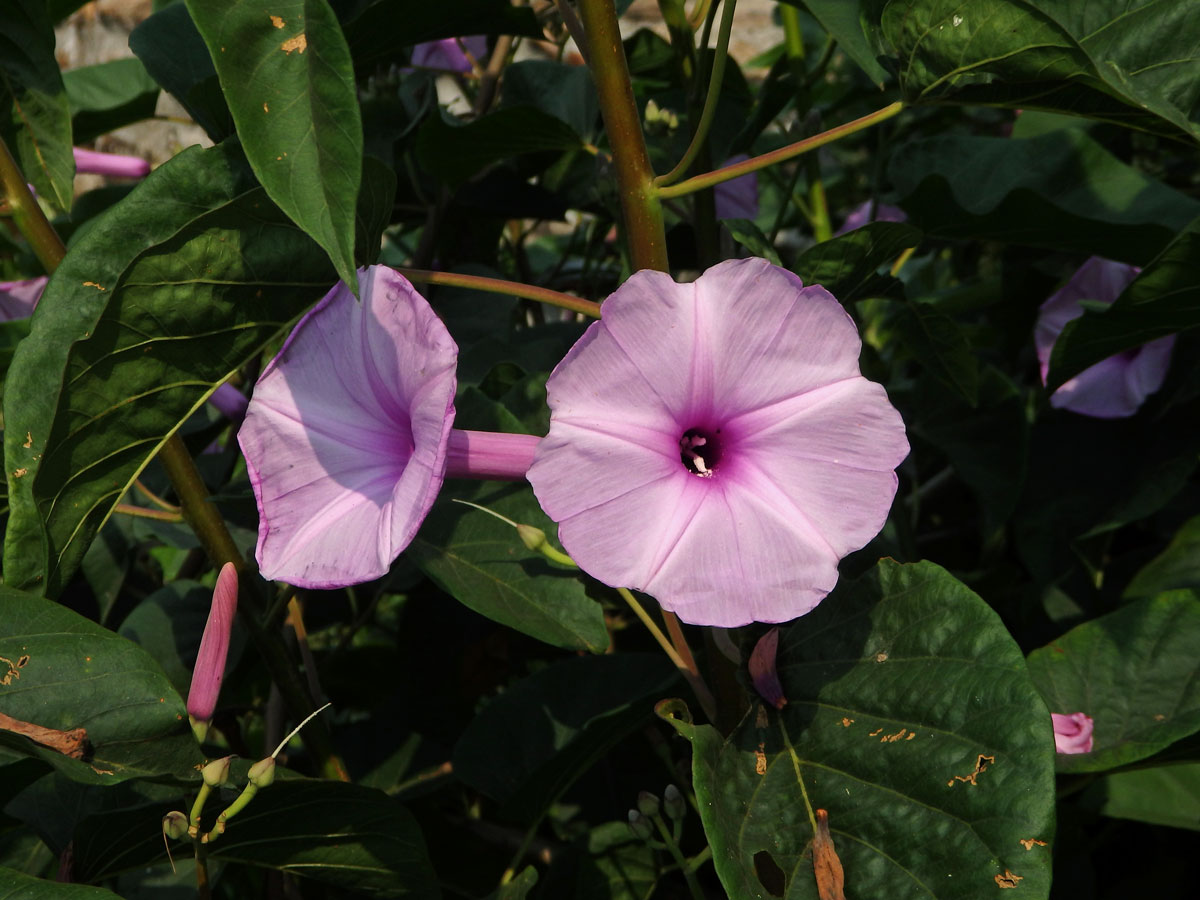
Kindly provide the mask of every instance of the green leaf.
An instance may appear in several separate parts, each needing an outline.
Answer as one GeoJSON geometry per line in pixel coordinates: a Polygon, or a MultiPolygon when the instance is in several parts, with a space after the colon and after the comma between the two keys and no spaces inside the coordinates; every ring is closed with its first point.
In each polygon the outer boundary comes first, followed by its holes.
{"type": "Polygon", "coordinates": [[[892,152],[888,173],[912,221],[932,237],[955,240],[972,239],[994,240],[1102,256],[1143,266],[1166,246],[1176,233],[1200,214],[1200,202],[1167,187],[1119,160],[1079,129],[1063,129],[1021,140],[999,138],[946,135],[906,143],[892,152]]]}
{"type": "Polygon", "coordinates": [[[599,114],[598,98],[591,74],[585,66],[567,66],[548,60],[534,60],[516,62],[505,69],[503,83],[503,102],[506,107],[532,106],[567,123],[581,138],[590,139],[596,130],[599,114]]]}
{"type": "Polygon", "coordinates": [[[665,658],[656,654],[624,654],[563,659],[521,680],[483,708],[470,723],[456,745],[453,758],[454,771],[461,780],[500,803],[502,816],[532,822],[614,744],[651,719],[655,702],[676,687],[677,673],[665,658]]]}
{"type": "Polygon", "coordinates": [[[512,485],[484,482],[466,487],[451,485],[444,489],[406,553],[439,586],[473,611],[551,645],[602,654],[610,643],[600,604],[588,597],[579,572],[552,565],[543,555],[526,549],[513,527],[486,513],[451,501],[452,497],[469,500],[518,522],[541,528],[553,540],[556,527],[541,510],[528,485],[512,485]]]}
{"type": "Polygon", "coordinates": [[[500,886],[492,896],[496,900],[525,900],[529,893],[536,885],[538,881],[538,874],[537,869],[530,865],[524,868],[517,876],[507,883],[500,886]]]}
{"type": "Polygon", "coordinates": [[[903,223],[875,222],[809,248],[797,259],[793,269],[806,284],[821,284],[844,305],[864,297],[892,293],[896,280],[877,274],[882,265],[894,262],[900,253],[919,244],[922,236],[918,229],[903,223]]]}
{"type": "Polygon", "coordinates": [[[897,56],[901,85],[909,101],[975,103],[1060,111],[1110,121],[1173,136],[1200,137],[1200,32],[1191,0],[1036,0],[983,0],[965,6],[960,0],[892,0],[882,12],[882,31],[897,56]]]}
{"type": "Polygon", "coordinates": [[[431,115],[422,126],[417,136],[416,151],[422,166],[453,185],[461,184],[489,164],[525,153],[574,150],[582,147],[582,141],[573,128],[561,119],[530,106],[515,106],[502,109],[465,125],[450,124],[443,115],[431,115]]]}
{"type": "Polygon", "coordinates": [[[1101,771],[1141,760],[1200,730],[1200,663],[1195,650],[1200,644],[1200,599],[1189,592],[1178,591],[1134,602],[1100,618],[1081,624],[1050,644],[1029,654],[1029,671],[1052,712],[1064,714],[1083,712],[1094,718],[1094,750],[1088,754],[1058,755],[1058,770],[1069,772],[1101,771]]]}
{"type": "Polygon", "coordinates": [[[1126,598],[1150,597],[1169,590],[1184,589],[1200,590],[1200,515],[1187,521],[1176,534],[1167,548],[1137,572],[1122,595],[1126,598]]]}
{"type": "Polygon", "coordinates": [[[135,58],[123,58],[96,65],[80,67],[63,72],[63,80],[72,115],[73,140],[82,143],[120,127],[154,116],[160,87],[150,76],[142,62],[135,58]]]}
{"type": "Polygon", "coordinates": [[[788,703],[779,714],[758,705],[727,739],[711,726],[692,725],[666,709],[663,714],[693,745],[693,782],[715,866],[731,900],[781,896],[791,900],[818,897],[809,850],[813,833],[806,807],[827,809],[832,837],[845,871],[847,897],[929,898],[975,900],[1016,879],[1022,896],[1046,898],[1050,882],[1050,847],[1021,841],[1053,841],[1054,813],[1053,747],[1048,714],[1028,675],[1019,649],[991,607],[945,571],[929,562],[903,566],[885,558],[870,574],[832,596],[781,635],[777,666],[788,703]]]}
{"type": "Polygon", "coordinates": [[[937,311],[928,304],[908,302],[901,307],[901,313],[896,323],[899,336],[909,350],[933,376],[956,392],[973,408],[978,401],[979,377],[976,355],[965,334],[954,319],[937,311]]]}
{"type": "Polygon", "coordinates": [[[1086,310],[1082,316],[1068,323],[1053,347],[1047,381],[1047,390],[1052,391],[1074,375],[1112,355],[1136,348],[1147,342],[1200,326],[1200,217],[1186,227],[1139,275],[1114,302],[1101,312],[1086,310]]]}
{"type": "Polygon", "coordinates": [[[1081,798],[1083,805],[1111,817],[1200,831],[1200,764],[1189,764],[1113,773],[1104,777],[1098,784],[1088,789],[1081,798]]]}
{"type": "Polygon", "coordinates": [[[363,136],[351,56],[337,19],[326,0],[242,0],[231,5],[227,0],[187,0],[188,8],[209,49],[250,166],[272,200],[328,253],[340,279],[357,289],[355,274],[355,205],[362,177],[363,136]]]}
{"type": "Polygon", "coordinates": [[[7,867],[0,867],[0,900],[119,900],[118,895],[102,888],[76,884],[66,884],[56,881],[49,881],[31,876],[7,867]]]}
{"type": "Polygon", "coordinates": [[[792,5],[805,7],[829,34],[836,39],[839,47],[865,72],[872,82],[882,87],[888,76],[887,71],[879,64],[875,51],[865,29],[866,21],[862,0],[782,0],[792,5]]]}
{"type": "Polygon", "coordinates": [[[42,197],[62,211],[70,210],[73,193],[74,167],[70,110],[55,54],[55,37],[43,2],[39,0],[10,0],[0,10],[0,137],[9,147],[26,177],[42,197]]]}
{"type": "Polygon", "coordinates": [[[154,79],[178,100],[214,142],[220,142],[234,133],[233,119],[220,87],[211,56],[184,3],[174,3],[157,11],[134,29],[129,38],[130,47],[154,79]]]}
{"type": "MultiPolygon", "coordinates": [[[[70,578],[99,527],[159,447],[229,374],[254,357],[335,282],[336,275],[316,246],[270,203],[235,144],[206,149],[190,148],[159,168],[78,238],[51,280],[33,318],[32,334],[17,349],[5,391],[5,446],[11,514],[5,547],[4,572],[9,584],[55,595],[70,578]]],[[[376,253],[380,236],[365,233],[361,245],[376,253]]]]}
{"type": "Polygon", "coordinates": [[[377,0],[370,3],[360,4],[361,10],[344,24],[344,30],[355,64],[361,70],[370,70],[383,63],[400,61],[407,48],[421,42],[475,34],[495,35],[504,34],[542,39],[543,32],[532,10],[527,7],[514,7],[509,0],[457,0],[447,3],[431,3],[426,0],[377,0]]]}
{"type": "Polygon", "coordinates": [[[766,259],[773,264],[778,266],[782,265],[779,255],[766,236],[752,220],[739,218],[722,219],[722,222],[734,240],[754,255],[766,259]]]}
{"type": "Polygon", "coordinates": [[[203,759],[186,723],[184,703],[154,660],[135,644],[53,602],[0,586],[0,704],[5,714],[18,720],[61,731],[84,728],[91,750],[80,760],[9,731],[0,730],[0,747],[45,761],[73,780],[102,785],[140,777],[172,777],[191,782],[196,776],[190,767],[203,759]]]}

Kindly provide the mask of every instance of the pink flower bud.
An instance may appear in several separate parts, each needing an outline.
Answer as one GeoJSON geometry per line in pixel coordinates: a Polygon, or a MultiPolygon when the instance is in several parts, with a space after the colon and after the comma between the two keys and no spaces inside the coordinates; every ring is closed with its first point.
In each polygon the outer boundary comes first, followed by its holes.
{"type": "Polygon", "coordinates": [[[77,174],[89,173],[107,176],[134,178],[142,178],[149,174],[150,166],[147,161],[139,157],[95,151],[78,148],[73,148],[77,174]]]}
{"type": "Polygon", "coordinates": [[[778,709],[781,709],[788,703],[776,669],[776,660],[779,632],[779,628],[771,628],[756,644],[749,661],[749,671],[755,690],[768,702],[778,709]]]}
{"type": "Polygon", "coordinates": [[[232,563],[226,563],[218,575],[209,614],[202,638],[192,678],[186,709],[201,737],[213,715],[222,682],[230,637],[237,604],[238,580],[237,571],[232,563]]]}
{"type": "Polygon", "coordinates": [[[1077,712],[1072,714],[1051,713],[1055,740],[1056,752],[1063,754],[1075,754],[1092,752],[1094,720],[1083,712],[1077,712]]]}

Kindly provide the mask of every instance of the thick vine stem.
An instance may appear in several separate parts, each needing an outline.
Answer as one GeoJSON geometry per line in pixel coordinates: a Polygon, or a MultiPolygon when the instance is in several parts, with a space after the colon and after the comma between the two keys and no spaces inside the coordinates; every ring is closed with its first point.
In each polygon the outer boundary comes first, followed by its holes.
{"type": "Polygon", "coordinates": [[[10,212],[18,229],[28,242],[47,273],[52,274],[66,253],[65,246],[45,216],[5,142],[0,137],[0,196],[7,200],[10,212]]]}
{"type": "Polygon", "coordinates": [[[587,41],[589,64],[596,85],[599,103],[612,151],[623,218],[633,269],[669,270],[662,207],[653,185],[653,174],[641,127],[641,120],[633,93],[628,66],[624,53],[613,0],[581,0],[580,10],[587,41]]]}

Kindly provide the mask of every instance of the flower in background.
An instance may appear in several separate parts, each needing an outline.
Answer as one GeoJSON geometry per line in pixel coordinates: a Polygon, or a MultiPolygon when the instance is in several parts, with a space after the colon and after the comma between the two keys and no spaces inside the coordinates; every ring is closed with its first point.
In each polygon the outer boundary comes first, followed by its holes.
{"type": "Polygon", "coordinates": [[[866,225],[873,221],[878,222],[907,222],[907,214],[898,207],[886,204],[874,204],[874,218],[872,212],[873,201],[868,200],[853,209],[847,216],[841,227],[835,232],[835,236],[841,235],[866,225]]]}
{"type": "Polygon", "coordinates": [[[186,706],[193,729],[200,740],[204,739],[216,706],[222,682],[238,596],[238,575],[233,563],[226,563],[219,572],[193,673],[186,706]]]}
{"type": "MultiPolygon", "coordinates": [[[[1090,367],[1063,384],[1050,398],[1051,406],[1098,418],[1118,418],[1132,416],[1148,396],[1158,390],[1165,379],[1175,336],[1168,336],[1148,343],[1138,348],[1112,356],[1090,367]]],[[[1111,304],[1141,271],[1137,267],[1092,256],[1072,276],[1067,283],[1041,305],[1034,335],[1042,382],[1046,382],[1053,346],[1068,322],[1082,315],[1084,311],[1081,301],[1088,300],[1111,304]]]]}
{"type": "MultiPolygon", "coordinates": [[[[721,183],[714,187],[714,199],[717,219],[740,218],[754,220],[758,214],[758,188],[757,177],[753,172],[721,183]]],[[[748,154],[736,154],[724,162],[723,167],[732,165],[749,159],[748,154]]]]}
{"type": "Polygon", "coordinates": [[[310,588],[333,588],[381,577],[414,536],[446,477],[523,478],[539,439],[534,436],[453,431],[457,346],[431,307],[402,275],[382,265],[359,271],[361,302],[340,282],[301,321],[256,383],[239,436],[260,515],[257,557],[263,576],[310,588]]]}
{"type": "Polygon", "coordinates": [[[113,177],[142,178],[149,174],[150,166],[147,161],[139,157],[88,150],[76,147],[73,150],[77,174],[96,174],[113,177]]]}
{"type": "Polygon", "coordinates": [[[209,396],[208,401],[215,409],[232,422],[239,423],[244,419],[248,406],[248,399],[238,388],[229,383],[223,383],[209,396]]]}
{"type": "Polygon", "coordinates": [[[839,558],[869,541],[883,525],[898,485],[894,469],[909,452],[903,423],[881,386],[862,378],[857,364],[861,344],[853,321],[830,294],[759,258],[721,262],[690,284],[676,284],[667,274],[640,270],[604,302],[602,320],[592,324],[551,375],[547,388],[552,424],[527,475],[543,508],[560,526],[560,540],[580,567],[606,584],[644,590],[689,623],[725,626],[785,621],[808,612],[835,586],[839,558]]]}
{"type": "Polygon", "coordinates": [[[1093,736],[1094,720],[1081,711],[1069,715],[1063,714],[1051,713],[1056,750],[1060,754],[1075,754],[1091,752],[1093,748],[1093,736]]]}
{"type": "Polygon", "coordinates": [[[782,709],[788,702],[778,675],[777,664],[777,655],[779,635],[779,630],[776,626],[765,633],[756,643],[748,663],[748,671],[755,689],[758,694],[777,709],[782,709]]]}
{"type": "Polygon", "coordinates": [[[464,52],[464,48],[478,62],[483,60],[487,52],[487,36],[476,35],[458,38],[449,38],[421,43],[414,46],[411,55],[412,66],[454,72],[467,73],[473,70],[472,62],[464,52]]]}
{"type": "Polygon", "coordinates": [[[9,282],[0,282],[0,321],[10,321],[29,317],[38,303],[48,280],[48,276],[41,276],[36,278],[9,282]]]}

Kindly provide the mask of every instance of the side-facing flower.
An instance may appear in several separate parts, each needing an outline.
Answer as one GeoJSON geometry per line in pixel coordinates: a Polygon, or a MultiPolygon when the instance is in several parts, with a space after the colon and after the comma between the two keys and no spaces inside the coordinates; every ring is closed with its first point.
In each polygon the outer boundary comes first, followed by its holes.
{"type": "Polygon", "coordinates": [[[10,321],[29,317],[40,299],[48,280],[47,275],[31,279],[7,282],[0,282],[0,321],[10,321]]]}
{"type": "Polygon", "coordinates": [[[199,738],[203,739],[216,706],[223,678],[229,643],[236,611],[238,591],[238,575],[233,563],[226,563],[219,572],[194,668],[186,706],[193,727],[199,738]]]}
{"type": "Polygon", "coordinates": [[[1051,713],[1056,750],[1060,754],[1075,754],[1091,752],[1093,748],[1093,736],[1094,720],[1083,712],[1078,712],[1071,714],[1051,713]]]}
{"type": "Polygon", "coordinates": [[[835,233],[835,237],[844,234],[873,222],[907,222],[907,216],[903,209],[887,204],[875,204],[869,199],[853,209],[847,216],[841,227],[835,233]]]}
{"type": "MultiPolygon", "coordinates": [[[[1165,379],[1174,342],[1172,335],[1148,343],[1138,348],[1112,356],[1088,368],[1059,387],[1050,398],[1051,406],[1098,418],[1118,418],[1132,416],[1148,396],[1159,389],[1165,379]]],[[[1053,347],[1067,323],[1084,313],[1081,301],[1088,300],[1109,304],[1134,280],[1140,271],[1137,267],[1091,256],[1063,286],[1041,305],[1035,329],[1035,342],[1042,381],[1046,381],[1053,347]]]]}
{"type": "Polygon", "coordinates": [[[140,157],[89,150],[76,147],[72,149],[78,174],[97,174],[111,177],[142,178],[150,173],[150,164],[140,157]]]}
{"type": "Polygon", "coordinates": [[[453,72],[467,73],[472,71],[473,67],[467,53],[474,57],[477,62],[482,62],[487,52],[487,37],[483,35],[476,35],[459,38],[450,38],[420,43],[413,47],[411,61],[414,66],[453,72]]]}
{"type": "Polygon", "coordinates": [[[445,477],[523,478],[539,439],[529,435],[497,435],[453,430],[457,346],[434,311],[402,275],[382,265],[359,271],[360,304],[344,284],[337,285],[301,321],[256,383],[239,436],[260,513],[257,557],[263,576],[310,588],[334,588],[378,578],[410,542],[433,503],[445,477]]]}
{"type": "Polygon", "coordinates": [[[810,611],[836,584],[840,558],[868,542],[882,527],[897,488],[895,468],[909,452],[903,424],[881,386],[862,378],[857,364],[861,343],[852,320],[830,293],[758,258],[719,263],[690,284],[678,284],[661,272],[639,271],[603,303],[602,313],[553,372],[547,385],[552,424],[527,475],[543,508],[560,526],[560,539],[581,568],[608,585],[642,589],[689,623],[725,626],[786,621],[810,611]]]}

